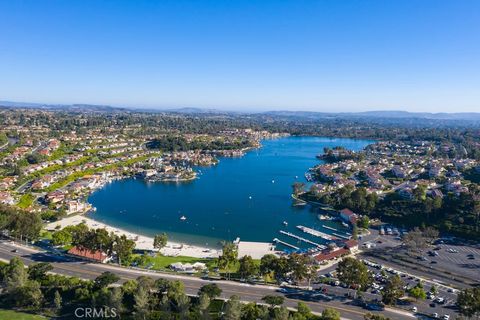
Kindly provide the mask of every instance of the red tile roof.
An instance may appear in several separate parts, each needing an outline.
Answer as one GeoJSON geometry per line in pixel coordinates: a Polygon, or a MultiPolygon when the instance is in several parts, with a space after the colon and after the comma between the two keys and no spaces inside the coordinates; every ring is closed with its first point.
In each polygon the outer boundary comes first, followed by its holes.
{"type": "Polygon", "coordinates": [[[340,248],[340,249],[333,251],[325,253],[321,253],[315,256],[315,259],[319,262],[332,259],[350,253],[350,250],[345,248],[340,248]]]}
{"type": "Polygon", "coordinates": [[[355,213],[349,209],[347,208],[345,208],[340,211],[340,212],[348,216],[354,215],[355,213]]]}
{"type": "Polygon", "coordinates": [[[93,251],[79,247],[76,246],[71,248],[68,252],[70,254],[74,255],[93,260],[100,262],[103,262],[108,256],[103,252],[99,250],[95,251],[93,251]]]}
{"type": "Polygon", "coordinates": [[[349,249],[355,246],[358,246],[358,241],[352,239],[350,240],[345,241],[345,247],[349,249]]]}

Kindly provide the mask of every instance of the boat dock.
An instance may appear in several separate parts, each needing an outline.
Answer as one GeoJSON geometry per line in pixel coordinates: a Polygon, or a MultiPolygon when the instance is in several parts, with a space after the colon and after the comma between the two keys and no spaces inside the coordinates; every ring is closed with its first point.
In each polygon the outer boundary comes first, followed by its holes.
{"type": "Polygon", "coordinates": [[[351,235],[350,233],[346,232],[345,235],[342,235],[337,232],[340,232],[336,229],[332,227],[324,225],[322,225],[322,227],[335,232],[332,233],[332,234],[340,238],[344,239],[349,240],[351,235]]]}
{"type": "Polygon", "coordinates": [[[323,228],[333,231],[338,231],[338,230],[332,227],[326,225],[322,225],[323,228]]]}
{"type": "Polygon", "coordinates": [[[338,234],[339,233],[331,233],[334,235],[338,237],[343,239],[348,240],[350,239],[350,236],[338,234]]]}
{"type": "Polygon", "coordinates": [[[280,229],[280,233],[304,242],[315,246],[319,248],[324,249],[326,248],[326,246],[319,244],[309,240],[296,235],[292,233],[281,230],[280,229]]]}
{"type": "Polygon", "coordinates": [[[326,240],[333,240],[333,237],[327,234],[314,229],[299,225],[297,228],[306,233],[322,238],[326,240]]]}
{"type": "Polygon", "coordinates": [[[274,242],[281,244],[288,247],[292,248],[296,250],[299,250],[300,248],[283,241],[278,239],[279,238],[274,238],[273,241],[274,242]]]}

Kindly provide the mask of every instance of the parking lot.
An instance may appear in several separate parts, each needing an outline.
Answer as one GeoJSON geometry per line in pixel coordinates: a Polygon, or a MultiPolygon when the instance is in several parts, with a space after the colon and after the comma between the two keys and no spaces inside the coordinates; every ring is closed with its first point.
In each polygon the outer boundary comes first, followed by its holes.
{"type": "Polygon", "coordinates": [[[385,263],[395,264],[399,269],[412,274],[416,274],[425,278],[436,280],[441,283],[453,286],[460,289],[480,284],[480,246],[466,244],[454,239],[441,239],[424,249],[417,251],[410,251],[402,245],[401,239],[399,235],[381,235],[373,230],[371,236],[363,242],[362,250],[365,252],[361,256],[374,259],[378,258],[385,263]],[[368,247],[364,246],[367,242],[368,247]]]}
{"type": "Polygon", "coordinates": [[[438,243],[433,249],[422,250],[422,259],[418,262],[425,266],[439,270],[446,271],[455,275],[460,275],[469,278],[473,281],[480,283],[480,278],[479,274],[480,268],[480,249],[470,246],[438,243]]]}
{"type": "MultiPolygon", "coordinates": [[[[455,289],[440,285],[435,285],[437,293],[428,295],[428,297],[425,301],[419,300],[403,299],[397,307],[407,310],[418,316],[425,315],[430,318],[443,318],[444,315],[454,317],[457,315],[455,306],[457,297],[455,289]]],[[[363,300],[372,302],[363,305],[366,310],[377,310],[378,305],[373,301],[382,301],[381,291],[388,277],[396,274],[400,276],[405,286],[404,289],[407,290],[422,282],[425,291],[429,292],[432,286],[433,282],[421,278],[387,265],[364,259],[363,261],[374,276],[375,281],[372,287],[362,294],[363,300]]],[[[356,294],[352,290],[342,285],[335,276],[335,269],[332,267],[327,270],[323,270],[321,276],[321,283],[316,283],[313,287],[324,294],[329,296],[333,299],[347,299],[347,295],[351,297],[356,294]]]]}

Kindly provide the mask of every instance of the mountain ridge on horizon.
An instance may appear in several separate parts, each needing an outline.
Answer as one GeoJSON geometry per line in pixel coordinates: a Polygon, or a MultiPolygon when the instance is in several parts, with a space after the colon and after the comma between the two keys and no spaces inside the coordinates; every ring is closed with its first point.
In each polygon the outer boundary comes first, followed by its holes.
{"type": "Polygon", "coordinates": [[[163,112],[170,113],[197,114],[253,114],[279,116],[315,118],[338,117],[354,118],[359,117],[382,118],[419,118],[443,120],[472,120],[476,121],[480,120],[480,112],[440,112],[436,113],[428,112],[414,112],[402,110],[378,110],[350,112],[346,111],[342,112],[287,110],[253,111],[246,111],[222,110],[212,108],[190,107],[168,108],[142,108],[113,106],[109,105],[81,103],[69,104],[55,104],[28,102],[4,101],[0,101],[0,107],[7,108],[27,108],[53,110],[65,109],[71,111],[98,112],[113,112],[117,111],[122,112],[130,111],[131,112],[144,112],[159,113],[163,112]]]}

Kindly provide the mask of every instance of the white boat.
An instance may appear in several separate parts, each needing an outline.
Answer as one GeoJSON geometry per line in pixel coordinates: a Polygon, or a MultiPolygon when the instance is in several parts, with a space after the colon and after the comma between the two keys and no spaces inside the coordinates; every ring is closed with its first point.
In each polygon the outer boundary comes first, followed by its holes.
{"type": "Polygon", "coordinates": [[[272,180],[272,183],[275,183],[275,180],[272,180]]]}
{"type": "Polygon", "coordinates": [[[287,221],[283,221],[283,225],[288,226],[288,222],[287,221]]]}
{"type": "Polygon", "coordinates": [[[318,216],[319,220],[331,220],[329,216],[320,214],[318,216]]]}
{"type": "Polygon", "coordinates": [[[252,199],[252,196],[249,196],[249,199],[252,199]]]}
{"type": "Polygon", "coordinates": [[[185,221],[187,219],[183,214],[180,218],[180,220],[185,221]]]}

